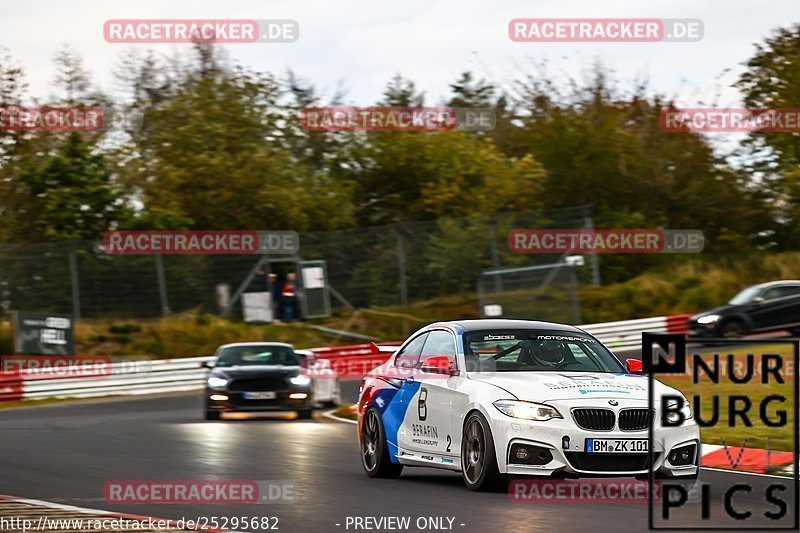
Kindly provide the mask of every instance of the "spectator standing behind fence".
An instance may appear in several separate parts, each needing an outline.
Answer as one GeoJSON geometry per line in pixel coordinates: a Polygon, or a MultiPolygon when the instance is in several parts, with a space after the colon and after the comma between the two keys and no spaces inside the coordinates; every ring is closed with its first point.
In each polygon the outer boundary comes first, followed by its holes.
{"type": "Polygon", "coordinates": [[[296,274],[292,273],[289,273],[281,293],[281,298],[283,306],[283,310],[282,317],[284,321],[289,322],[293,321],[297,315],[297,285],[296,274]]]}
{"type": "Polygon", "coordinates": [[[280,296],[278,293],[279,284],[275,273],[270,273],[267,277],[267,290],[270,294],[270,304],[272,308],[273,320],[280,320],[281,315],[280,302],[280,296]]]}

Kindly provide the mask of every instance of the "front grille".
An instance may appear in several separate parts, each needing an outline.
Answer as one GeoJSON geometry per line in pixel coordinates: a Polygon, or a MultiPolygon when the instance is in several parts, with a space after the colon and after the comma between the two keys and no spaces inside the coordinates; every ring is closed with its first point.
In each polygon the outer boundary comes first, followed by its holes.
{"type": "Polygon", "coordinates": [[[647,429],[651,423],[652,417],[652,411],[645,409],[626,409],[619,412],[619,429],[625,431],[634,431],[647,429]]]}
{"type": "MultiPolygon", "coordinates": [[[[571,466],[577,470],[593,472],[635,472],[648,470],[649,466],[649,454],[645,453],[639,454],[611,454],[576,452],[566,452],[565,455],[571,466]]],[[[654,458],[657,463],[659,453],[655,453],[654,458]]]]}
{"type": "Polygon", "coordinates": [[[615,420],[614,412],[608,409],[595,409],[582,408],[572,410],[574,420],[581,428],[589,430],[600,430],[607,431],[614,428],[615,420]]]}
{"type": "Polygon", "coordinates": [[[289,386],[286,380],[281,377],[274,377],[272,378],[240,379],[232,381],[229,385],[228,390],[233,391],[251,392],[266,391],[276,391],[287,390],[289,386]]]}

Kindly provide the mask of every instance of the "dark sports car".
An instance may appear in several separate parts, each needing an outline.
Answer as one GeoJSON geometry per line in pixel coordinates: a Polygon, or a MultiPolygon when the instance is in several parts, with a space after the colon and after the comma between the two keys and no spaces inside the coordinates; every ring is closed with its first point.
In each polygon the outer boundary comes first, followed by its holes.
{"type": "Polygon", "coordinates": [[[219,420],[223,412],[295,411],[301,419],[311,418],[313,401],[311,380],[302,369],[300,359],[291,345],[282,343],[240,343],[224,345],[217,349],[215,363],[207,365],[210,369],[205,392],[205,417],[209,420],[219,420]]]}

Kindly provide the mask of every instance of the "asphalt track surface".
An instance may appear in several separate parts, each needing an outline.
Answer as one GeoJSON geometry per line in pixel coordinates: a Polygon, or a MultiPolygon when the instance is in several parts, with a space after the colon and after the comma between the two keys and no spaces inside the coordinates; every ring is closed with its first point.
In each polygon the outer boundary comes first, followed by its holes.
{"type": "MultiPolygon", "coordinates": [[[[411,516],[411,527],[405,531],[437,530],[416,528],[417,517],[452,517],[452,531],[646,531],[648,505],[639,503],[516,503],[505,493],[472,493],[463,486],[460,474],[424,468],[406,468],[398,480],[372,480],[363,473],[356,443],[356,426],[317,415],[313,420],[299,421],[292,415],[245,416],[211,423],[201,419],[201,393],[179,394],[68,403],[0,411],[0,493],[76,506],[171,519],[206,517],[278,517],[279,531],[367,531],[348,526],[348,517],[411,516]],[[116,480],[190,480],[194,479],[291,481],[298,495],[294,503],[257,505],[111,505],[104,499],[104,484],[116,480]]],[[[711,501],[712,519],[702,524],[707,526],[731,524],[722,515],[718,484],[749,483],[754,492],[735,496],[737,506],[751,508],[755,513],[774,508],[763,503],[760,493],[777,478],[705,471],[702,480],[713,484],[711,501]]],[[[700,513],[696,504],[686,509],[700,513]]],[[[786,497],[791,510],[793,496],[786,497]]]]}

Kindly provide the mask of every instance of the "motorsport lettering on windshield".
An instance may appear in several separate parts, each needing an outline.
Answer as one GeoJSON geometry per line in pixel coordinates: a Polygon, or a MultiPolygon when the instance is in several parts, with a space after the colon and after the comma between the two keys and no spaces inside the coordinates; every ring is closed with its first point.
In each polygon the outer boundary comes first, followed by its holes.
{"type": "Polygon", "coordinates": [[[590,372],[603,373],[620,373],[625,371],[618,359],[601,343],[592,337],[558,330],[516,329],[510,330],[479,331],[467,334],[465,348],[467,371],[480,372],[545,372],[560,371],[586,373],[590,372]]]}

